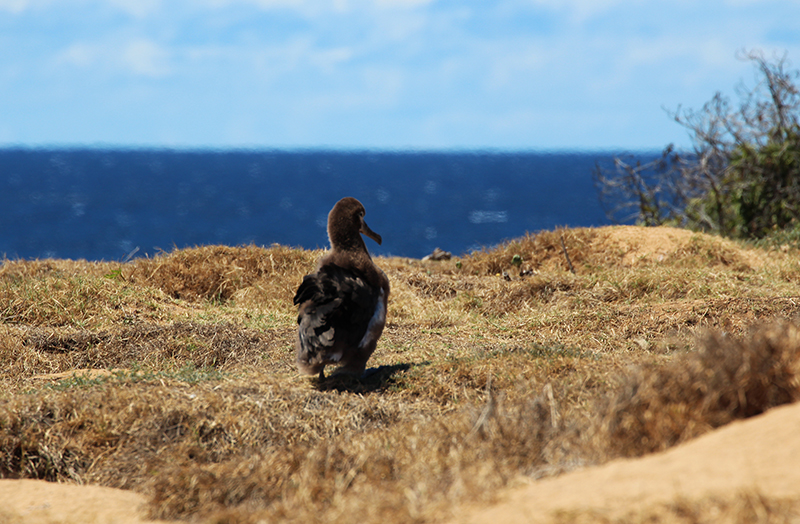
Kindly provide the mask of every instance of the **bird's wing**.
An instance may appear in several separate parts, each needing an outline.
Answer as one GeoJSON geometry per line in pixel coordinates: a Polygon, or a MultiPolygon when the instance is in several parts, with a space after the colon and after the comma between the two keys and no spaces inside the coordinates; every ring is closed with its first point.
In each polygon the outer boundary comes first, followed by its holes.
{"type": "Polygon", "coordinates": [[[371,287],[362,275],[355,271],[329,264],[322,267],[316,272],[305,277],[294,298],[294,303],[301,305],[298,317],[299,331],[302,349],[310,355],[331,355],[334,360],[342,359],[341,351],[353,350],[360,345],[375,315],[382,290],[371,287]]]}

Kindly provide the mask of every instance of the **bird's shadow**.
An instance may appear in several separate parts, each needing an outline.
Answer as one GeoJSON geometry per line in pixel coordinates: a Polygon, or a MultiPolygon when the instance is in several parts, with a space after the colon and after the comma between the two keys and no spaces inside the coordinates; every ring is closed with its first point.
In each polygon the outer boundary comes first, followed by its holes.
{"type": "Polygon", "coordinates": [[[395,375],[400,372],[405,372],[417,364],[404,363],[400,364],[370,368],[360,377],[343,373],[339,375],[335,373],[321,379],[317,378],[313,380],[315,389],[322,391],[329,391],[333,390],[341,392],[362,393],[369,393],[373,392],[384,391],[396,383],[396,379],[395,375]]]}

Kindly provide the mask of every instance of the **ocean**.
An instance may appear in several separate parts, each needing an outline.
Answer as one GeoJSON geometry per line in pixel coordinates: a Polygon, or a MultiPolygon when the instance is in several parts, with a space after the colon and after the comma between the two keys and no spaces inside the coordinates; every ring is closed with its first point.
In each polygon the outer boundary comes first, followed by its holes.
{"type": "Polygon", "coordinates": [[[123,260],[184,247],[213,244],[269,246],[274,243],[305,248],[327,247],[326,216],[335,202],[346,195],[356,197],[366,206],[366,223],[383,237],[383,246],[366,239],[372,254],[421,258],[437,247],[460,255],[532,232],[560,227],[599,226],[610,224],[599,202],[591,175],[597,161],[610,162],[615,153],[449,152],[222,150],[8,149],[0,149],[0,254],[10,259],[61,258],[96,260],[123,260]]]}

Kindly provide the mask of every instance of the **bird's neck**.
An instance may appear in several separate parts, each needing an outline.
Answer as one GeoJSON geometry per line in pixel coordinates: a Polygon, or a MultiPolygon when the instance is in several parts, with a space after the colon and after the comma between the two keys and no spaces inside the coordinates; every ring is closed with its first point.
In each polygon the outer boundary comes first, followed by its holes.
{"type": "Polygon", "coordinates": [[[360,234],[353,235],[338,235],[330,230],[328,234],[331,247],[333,252],[345,252],[354,254],[357,253],[363,253],[369,258],[368,250],[360,234]]]}

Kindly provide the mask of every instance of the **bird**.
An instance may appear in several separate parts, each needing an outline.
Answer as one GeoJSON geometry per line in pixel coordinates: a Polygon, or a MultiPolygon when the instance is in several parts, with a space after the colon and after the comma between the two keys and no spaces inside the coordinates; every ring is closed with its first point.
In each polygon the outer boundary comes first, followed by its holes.
{"type": "Polygon", "coordinates": [[[296,342],[296,360],[300,372],[310,375],[318,374],[320,380],[324,379],[324,368],[328,365],[339,365],[337,372],[362,377],[366,369],[366,363],[374,351],[385,326],[390,285],[387,276],[373,261],[361,235],[365,235],[381,245],[382,237],[370,229],[364,219],[365,207],[354,197],[345,197],[337,202],[328,215],[327,230],[331,249],[319,259],[315,271],[304,277],[292,301],[298,307],[298,334],[296,342]]]}

